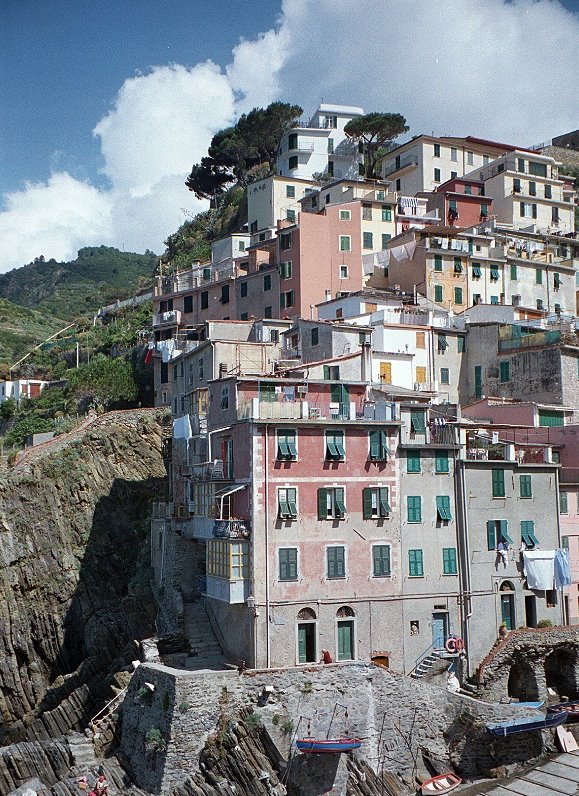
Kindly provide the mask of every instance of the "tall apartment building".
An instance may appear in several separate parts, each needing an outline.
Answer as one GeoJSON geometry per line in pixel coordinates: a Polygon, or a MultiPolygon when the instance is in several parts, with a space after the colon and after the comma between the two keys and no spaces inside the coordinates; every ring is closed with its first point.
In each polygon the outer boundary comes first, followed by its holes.
{"type": "Polygon", "coordinates": [[[354,118],[364,115],[363,108],[328,104],[321,104],[308,122],[298,124],[283,135],[280,142],[277,163],[277,171],[280,176],[311,180],[314,174],[325,174],[339,178],[354,179],[363,174],[364,164],[363,153],[357,142],[347,138],[344,132],[345,125],[354,118]]]}

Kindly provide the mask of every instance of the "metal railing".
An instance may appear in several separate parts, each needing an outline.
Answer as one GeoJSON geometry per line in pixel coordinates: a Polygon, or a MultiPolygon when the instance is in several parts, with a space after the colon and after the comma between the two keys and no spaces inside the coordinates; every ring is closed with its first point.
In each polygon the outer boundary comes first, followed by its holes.
{"type": "Polygon", "coordinates": [[[383,172],[383,176],[386,177],[393,173],[402,169],[408,166],[418,166],[418,159],[416,155],[408,155],[400,159],[398,163],[395,162],[392,166],[388,168],[383,172]]]}
{"type": "Polygon", "coordinates": [[[247,539],[250,534],[250,524],[248,520],[244,519],[231,519],[221,520],[215,520],[213,530],[213,536],[216,538],[228,538],[247,539]]]}

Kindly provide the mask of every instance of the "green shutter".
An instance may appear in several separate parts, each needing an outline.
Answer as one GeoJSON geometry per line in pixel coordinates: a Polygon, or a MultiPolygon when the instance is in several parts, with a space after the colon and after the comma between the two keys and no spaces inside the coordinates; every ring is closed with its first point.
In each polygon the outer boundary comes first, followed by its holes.
{"type": "Polygon", "coordinates": [[[327,490],[324,488],[318,488],[318,519],[327,519],[328,514],[327,507],[327,490]]]}
{"type": "Polygon", "coordinates": [[[479,264],[473,262],[472,273],[473,278],[480,278],[482,275],[481,268],[479,264]]]}
{"type": "Polygon", "coordinates": [[[459,287],[455,287],[454,290],[454,302],[457,304],[462,304],[463,302],[463,289],[459,287]]]}
{"type": "Polygon", "coordinates": [[[441,521],[450,521],[452,518],[450,504],[450,496],[437,496],[436,500],[437,518],[441,521]]]}
{"type": "Polygon", "coordinates": [[[297,459],[297,449],[295,439],[295,433],[290,434],[292,435],[287,434],[287,445],[289,457],[291,459],[297,459]]]}
{"type": "Polygon", "coordinates": [[[387,445],[387,440],[385,432],[379,429],[377,429],[370,432],[370,447],[369,458],[373,460],[386,460],[389,454],[389,451],[387,445]]]}
{"type": "Polygon", "coordinates": [[[547,410],[539,410],[539,425],[549,427],[564,426],[564,416],[562,412],[547,410]]]}
{"type": "Polygon", "coordinates": [[[421,496],[407,496],[407,521],[410,523],[416,523],[421,522],[421,496]]]}
{"type": "Polygon", "coordinates": [[[449,473],[449,462],[448,451],[444,451],[440,450],[442,451],[437,451],[435,458],[435,471],[439,473],[449,473]]]}
{"type": "Polygon", "coordinates": [[[290,458],[290,454],[286,436],[278,436],[278,450],[277,459],[286,459],[290,458]]]}
{"type": "Polygon", "coordinates": [[[390,549],[389,545],[374,545],[372,549],[373,561],[373,574],[378,577],[383,576],[388,576],[391,574],[390,557],[390,549]]]}
{"type": "Polygon", "coordinates": [[[288,488],[287,491],[287,499],[289,514],[290,518],[294,519],[297,518],[297,498],[296,500],[297,493],[295,488],[288,488]]]}
{"type": "Polygon", "coordinates": [[[463,269],[462,261],[460,257],[455,257],[454,260],[454,272],[457,273],[462,273],[463,269]]]}
{"type": "Polygon", "coordinates": [[[496,266],[491,265],[490,270],[490,276],[491,280],[496,281],[499,279],[499,268],[496,266]]]}
{"type": "Polygon", "coordinates": [[[499,520],[499,533],[502,540],[507,544],[512,545],[513,541],[508,533],[508,524],[507,520],[499,520]]]}
{"type": "Polygon", "coordinates": [[[411,430],[416,433],[424,434],[426,429],[425,424],[425,416],[424,412],[411,412],[411,430]]]}
{"type": "Polygon", "coordinates": [[[534,532],[534,521],[521,521],[521,536],[523,541],[527,546],[532,548],[539,544],[538,540],[534,532]]]}
{"type": "Polygon", "coordinates": [[[495,550],[497,546],[496,533],[496,525],[494,520],[488,520],[487,523],[487,550],[495,550]]]}
{"type": "Polygon", "coordinates": [[[297,579],[297,548],[284,548],[279,550],[279,580],[293,580],[297,579]]]}
{"type": "Polygon", "coordinates": [[[421,473],[421,458],[420,451],[408,450],[406,455],[407,463],[407,473],[421,473]]]}
{"type": "Polygon", "coordinates": [[[328,578],[340,578],[345,576],[345,562],[344,547],[340,546],[327,548],[327,568],[328,566],[327,574],[328,578]]]}
{"type": "Polygon", "coordinates": [[[559,492],[559,510],[561,514],[568,514],[568,492],[559,492]]]}
{"type": "Polygon", "coordinates": [[[511,262],[510,267],[510,279],[514,281],[518,279],[517,266],[517,264],[511,262]]]}
{"type": "Polygon", "coordinates": [[[494,468],[492,470],[492,497],[505,497],[505,490],[504,469],[494,468]]]}
{"type": "Polygon", "coordinates": [[[439,285],[435,285],[434,290],[434,301],[437,302],[442,302],[443,300],[443,290],[442,286],[439,285]]]}
{"type": "Polygon", "coordinates": [[[440,273],[443,269],[443,263],[442,256],[440,255],[434,255],[434,270],[440,273]]]}
{"type": "Polygon", "coordinates": [[[409,576],[414,577],[418,577],[423,576],[424,572],[423,567],[423,551],[420,549],[408,550],[409,558],[409,576]]]}
{"type": "Polygon", "coordinates": [[[338,518],[344,518],[346,512],[344,500],[344,488],[334,488],[335,516],[338,518]]]}
{"type": "Polygon", "coordinates": [[[532,483],[530,475],[520,475],[520,498],[528,498],[532,497],[532,483]]]}
{"type": "Polygon", "coordinates": [[[278,517],[282,519],[289,518],[290,512],[288,503],[287,494],[288,490],[280,490],[278,494],[278,499],[279,503],[278,510],[278,517]]]}
{"type": "Polygon", "coordinates": [[[510,361],[500,361],[500,382],[503,383],[510,381],[510,361]]]}
{"type": "Polygon", "coordinates": [[[369,488],[364,488],[362,491],[363,513],[363,519],[371,519],[373,515],[372,508],[372,501],[373,489],[369,488]]]}
{"type": "Polygon", "coordinates": [[[389,492],[388,487],[380,487],[378,491],[378,495],[379,517],[387,517],[391,510],[389,503],[389,492]]]}
{"type": "Polygon", "coordinates": [[[457,574],[457,563],[456,548],[443,548],[443,574],[457,574]]]}

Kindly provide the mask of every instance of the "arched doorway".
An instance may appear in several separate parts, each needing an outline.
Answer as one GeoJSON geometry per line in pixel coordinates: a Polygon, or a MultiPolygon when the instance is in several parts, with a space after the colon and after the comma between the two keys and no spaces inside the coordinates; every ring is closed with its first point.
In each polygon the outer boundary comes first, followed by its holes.
{"type": "Polygon", "coordinates": [[[576,668],[578,655],[576,651],[565,647],[553,650],[545,659],[545,671],[546,685],[555,691],[560,698],[566,697],[573,700],[579,698],[579,692],[576,668]]]}
{"type": "Polygon", "coordinates": [[[535,672],[531,665],[526,660],[516,659],[511,666],[509,673],[508,684],[508,696],[521,701],[535,701],[539,699],[539,690],[535,672]]]}
{"type": "Polygon", "coordinates": [[[506,628],[510,631],[516,629],[515,602],[515,588],[511,581],[503,581],[499,589],[500,597],[501,622],[505,624],[506,628]]]}
{"type": "Polygon", "coordinates": [[[352,608],[348,606],[343,606],[337,610],[337,632],[337,660],[351,660],[355,659],[355,614],[352,608]]]}
{"type": "Polygon", "coordinates": [[[310,608],[304,608],[299,611],[297,618],[297,659],[300,664],[317,662],[318,658],[317,649],[317,628],[316,613],[310,608]]]}

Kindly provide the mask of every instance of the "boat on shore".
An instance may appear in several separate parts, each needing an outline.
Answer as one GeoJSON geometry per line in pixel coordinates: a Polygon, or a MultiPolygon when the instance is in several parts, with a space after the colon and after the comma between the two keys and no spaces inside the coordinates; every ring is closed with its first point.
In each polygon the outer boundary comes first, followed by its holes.
{"type": "Polygon", "coordinates": [[[568,714],[563,711],[550,713],[534,716],[500,722],[486,724],[486,728],[488,733],[494,736],[502,737],[514,734],[546,729],[559,726],[567,720],[568,714]]]}
{"type": "Polygon", "coordinates": [[[422,783],[420,792],[422,796],[426,796],[429,794],[445,794],[450,792],[455,789],[458,785],[462,783],[462,779],[453,772],[449,772],[437,775],[436,775],[422,783]]]}
{"type": "Polygon", "coordinates": [[[319,739],[308,737],[295,740],[296,747],[303,753],[318,754],[337,754],[354,750],[360,748],[362,741],[357,738],[345,738],[319,739]]]}
{"type": "Polygon", "coordinates": [[[569,701],[547,706],[547,713],[550,714],[563,712],[567,714],[567,721],[570,723],[579,722],[579,700],[572,700],[574,701],[569,701]]]}

